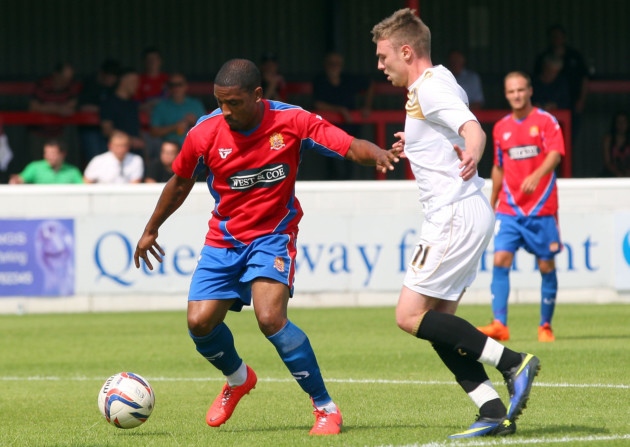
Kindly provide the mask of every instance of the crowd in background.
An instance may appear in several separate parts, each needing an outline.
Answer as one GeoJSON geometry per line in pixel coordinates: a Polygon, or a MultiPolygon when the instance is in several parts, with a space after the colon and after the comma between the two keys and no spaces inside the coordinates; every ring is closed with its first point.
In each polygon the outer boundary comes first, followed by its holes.
{"type": "MultiPolygon", "coordinates": [[[[15,149],[27,151],[28,162],[21,172],[14,172],[8,178],[8,183],[116,183],[165,182],[173,174],[170,165],[181,147],[187,132],[207,111],[202,101],[188,95],[188,81],[184,73],[164,71],[162,56],[158,48],[148,46],[142,53],[143,66],[141,70],[123,66],[115,59],[104,60],[94,75],[80,82],[76,79],[72,63],[59,63],[50,75],[38,81],[28,107],[32,111],[68,117],[77,112],[92,112],[100,118],[97,125],[68,126],[50,125],[29,127],[25,147],[15,149]],[[73,131],[77,133],[77,145],[68,144],[73,131]]],[[[534,105],[551,112],[563,108],[571,111],[573,139],[579,134],[587,93],[588,69],[581,53],[567,44],[567,35],[562,27],[556,25],[549,28],[549,46],[540,53],[531,72],[534,105]]],[[[337,52],[330,52],[323,57],[322,72],[312,78],[312,108],[316,110],[337,112],[343,121],[338,125],[353,136],[364,137],[365,127],[353,121],[351,111],[360,111],[366,117],[373,111],[374,86],[370,77],[347,73],[344,69],[344,56],[337,52]]],[[[603,170],[600,175],[607,177],[630,177],[630,130],[628,113],[619,111],[613,114],[609,132],[602,139],[603,170]]],[[[303,180],[362,180],[375,178],[372,169],[325,157],[310,157],[306,154],[299,178],[303,180]]],[[[454,48],[447,55],[445,64],[467,94],[472,111],[484,108],[485,99],[480,75],[467,66],[466,55],[462,50],[454,48]]],[[[275,53],[264,53],[259,60],[264,97],[273,100],[287,101],[287,83],[280,70],[275,53]]],[[[10,149],[0,125],[0,171],[10,171],[10,149]]]]}

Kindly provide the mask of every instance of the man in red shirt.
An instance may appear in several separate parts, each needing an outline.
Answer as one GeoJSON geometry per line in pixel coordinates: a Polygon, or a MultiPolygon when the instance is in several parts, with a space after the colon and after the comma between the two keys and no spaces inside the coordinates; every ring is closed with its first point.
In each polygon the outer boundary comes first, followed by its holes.
{"type": "Polygon", "coordinates": [[[166,90],[169,74],[162,71],[162,65],[163,61],[160,51],[155,47],[147,47],[143,52],[144,71],[139,74],[139,84],[134,99],[140,103],[140,107],[142,111],[149,112],[157,102],[166,95],[166,90]]]}
{"type": "Polygon", "coordinates": [[[207,183],[215,204],[198,265],[192,278],[188,301],[188,327],[198,352],[226,376],[227,382],[205,416],[207,424],[216,428],[228,420],[240,399],[257,385],[256,373],[237,355],[232,334],[224,320],[228,310],[238,310],[252,302],[260,330],[274,346],[290,372],[313,402],[316,420],[310,435],[329,435],[341,433],[342,417],[339,409],[327,392],[315,355],[306,334],[287,318],[288,301],[293,292],[298,225],[303,213],[294,191],[299,164],[304,151],[312,150],[331,157],[344,158],[367,165],[374,165],[383,172],[393,169],[392,162],[398,161],[396,154],[381,149],[367,141],[354,138],[321,118],[296,106],[263,99],[260,71],[252,61],[235,58],[225,63],[215,78],[214,92],[219,108],[204,117],[189,131],[181,151],[173,163],[174,174],[167,184],[137,246],[134,256],[136,267],[141,257],[151,270],[149,253],[161,262],[164,253],[157,241],[159,227],[184,201],[199,175],[208,175],[207,183]]]}
{"type": "MultiPolygon", "coordinates": [[[[75,80],[75,74],[73,66],[67,62],[63,62],[56,65],[52,74],[38,81],[29,104],[30,111],[66,117],[75,114],[81,85],[75,80]]],[[[75,146],[68,144],[72,138],[75,130],[69,126],[65,127],[60,125],[32,126],[29,133],[29,161],[39,160],[41,156],[41,150],[46,141],[52,139],[63,140],[69,148],[68,159],[72,164],[79,165],[79,158],[75,146]]]]}
{"type": "Polygon", "coordinates": [[[532,105],[531,99],[533,91],[529,76],[521,72],[510,72],[505,79],[505,95],[513,112],[496,123],[493,130],[493,136],[495,152],[492,179],[493,183],[491,201],[496,210],[494,246],[494,264],[491,288],[494,319],[491,324],[477,329],[498,340],[509,340],[509,331],[507,324],[507,305],[510,287],[509,282],[509,273],[515,253],[520,247],[535,255],[542,278],[541,295],[541,318],[538,333],[539,342],[551,342],[555,339],[551,326],[558,286],[554,257],[562,248],[557,221],[558,199],[555,170],[565,152],[563,136],[557,120],[550,114],[532,105]]]}

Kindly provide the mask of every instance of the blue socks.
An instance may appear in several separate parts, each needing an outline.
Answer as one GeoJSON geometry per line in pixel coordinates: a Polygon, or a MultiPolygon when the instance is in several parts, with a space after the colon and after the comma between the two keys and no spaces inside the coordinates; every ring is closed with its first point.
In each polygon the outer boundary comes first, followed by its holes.
{"type": "MultiPolygon", "coordinates": [[[[494,266],[491,285],[492,303],[493,317],[507,326],[508,300],[510,288],[509,273],[509,268],[500,267],[494,266]]],[[[541,316],[540,325],[551,322],[554,312],[558,286],[556,270],[542,275],[541,290],[541,316]]]]}
{"type": "Polygon", "coordinates": [[[540,325],[547,323],[551,324],[551,322],[554,312],[558,285],[556,271],[554,269],[551,273],[542,274],[541,293],[541,316],[540,325]]]}
{"type": "Polygon", "coordinates": [[[237,353],[235,348],[233,336],[231,332],[225,323],[221,323],[211,331],[208,335],[201,337],[197,337],[190,333],[189,334],[196,346],[198,352],[226,376],[233,374],[242,365],[242,360],[237,353]]]}
{"type": "Polygon", "coordinates": [[[509,272],[509,268],[493,266],[493,270],[491,286],[492,302],[492,308],[494,319],[498,320],[505,325],[507,325],[508,305],[508,300],[510,288],[509,272]]]}
{"type": "Polygon", "coordinates": [[[329,395],[324,384],[317,362],[314,352],[305,333],[291,322],[289,321],[280,331],[267,338],[274,346],[285,364],[302,389],[311,396],[316,407],[321,407],[332,401],[329,395]]]}
{"type": "MultiPolygon", "coordinates": [[[[306,335],[302,330],[289,321],[280,331],[267,338],[274,346],[285,364],[302,389],[312,397],[314,404],[318,407],[324,406],[332,401],[325,387],[314,352],[306,335]]],[[[237,353],[234,344],[234,340],[231,332],[225,323],[221,323],[208,335],[201,337],[190,335],[196,346],[198,352],[226,376],[233,374],[242,365],[242,360],[237,353]]]]}

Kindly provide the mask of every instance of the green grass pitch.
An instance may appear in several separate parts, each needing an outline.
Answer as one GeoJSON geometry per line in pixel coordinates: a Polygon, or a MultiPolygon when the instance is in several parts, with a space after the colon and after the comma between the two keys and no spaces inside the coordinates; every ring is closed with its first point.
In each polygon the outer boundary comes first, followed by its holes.
{"type": "MultiPolygon", "coordinates": [[[[238,351],[259,376],[258,387],[242,400],[232,418],[219,429],[205,426],[205,411],[224,383],[222,376],[197,354],[186,330],[185,312],[63,314],[59,315],[0,315],[0,446],[143,446],[256,446],[388,446],[392,447],[470,445],[630,446],[630,305],[558,305],[554,322],[557,342],[546,344],[537,342],[538,305],[512,305],[510,309],[511,349],[536,353],[541,358],[542,370],[532,390],[528,407],[517,423],[518,431],[513,437],[448,441],[446,437],[467,427],[476,415],[476,407],[457,385],[427,342],[415,339],[396,328],[393,308],[290,309],[289,317],[309,335],[330,393],[344,413],[344,432],[338,437],[309,437],[314,419],[309,399],[294,382],[271,345],[259,332],[252,311],[229,315],[227,322],[234,332],[238,351]],[[135,429],[121,430],[106,423],[96,405],[97,394],[106,377],[123,370],[139,373],[150,381],[156,395],[156,408],[147,423],[135,429]]],[[[462,305],[458,314],[477,325],[488,323],[490,306],[462,305]]],[[[507,393],[499,372],[490,368],[488,373],[505,401],[507,393]]]]}

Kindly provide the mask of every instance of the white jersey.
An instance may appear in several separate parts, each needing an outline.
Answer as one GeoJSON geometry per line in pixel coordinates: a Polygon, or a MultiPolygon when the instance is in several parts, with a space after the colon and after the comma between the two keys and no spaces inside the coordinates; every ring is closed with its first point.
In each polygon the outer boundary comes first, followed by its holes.
{"type": "Polygon", "coordinates": [[[426,216],[446,205],[451,204],[477,193],[484,185],[485,181],[476,174],[472,179],[465,181],[460,177],[459,160],[453,147],[456,143],[464,151],[464,140],[459,134],[460,127],[469,120],[478,121],[468,107],[468,100],[465,92],[457,83],[451,72],[443,66],[439,65],[426,70],[408,89],[408,100],[406,104],[405,143],[404,151],[409,161],[419,189],[424,214],[426,216]]]}
{"type": "Polygon", "coordinates": [[[98,155],[91,159],[86,167],[84,174],[85,178],[92,182],[108,184],[122,184],[142,180],[144,172],[144,162],[141,156],[131,153],[127,153],[122,162],[109,150],[104,153],[98,155]]]}

